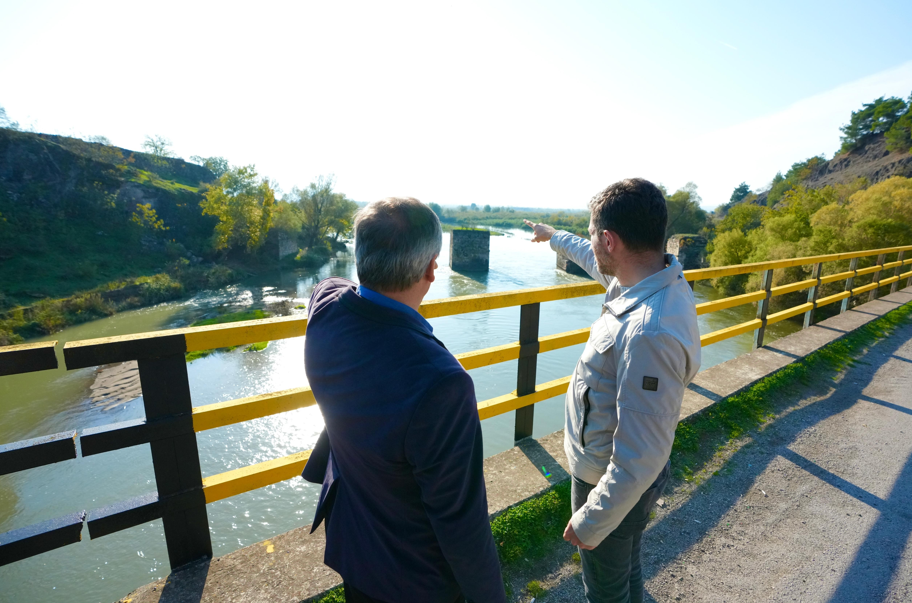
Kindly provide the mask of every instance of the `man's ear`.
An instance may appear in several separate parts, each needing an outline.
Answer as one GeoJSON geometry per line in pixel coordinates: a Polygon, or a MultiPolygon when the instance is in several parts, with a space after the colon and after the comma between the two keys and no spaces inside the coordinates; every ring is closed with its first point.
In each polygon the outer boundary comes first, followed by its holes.
{"type": "Polygon", "coordinates": [[[425,272],[424,276],[427,281],[432,283],[436,280],[435,271],[438,266],[436,260],[438,256],[436,254],[431,260],[428,265],[425,272]]]}
{"type": "Polygon", "coordinates": [[[605,232],[606,250],[610,253],[618,252],[620,244],[620,238],[615,232],[610,230],[606,230],[605,232]]]}

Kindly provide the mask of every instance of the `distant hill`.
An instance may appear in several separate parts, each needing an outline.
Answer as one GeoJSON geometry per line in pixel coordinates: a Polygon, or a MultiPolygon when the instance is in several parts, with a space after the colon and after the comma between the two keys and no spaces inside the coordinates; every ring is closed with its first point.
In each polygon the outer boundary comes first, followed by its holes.
{"type": "MultiPolygon", "coordinates": [[[[891,151],[887,149],[884,134],[874,134],[865,137],[859,141],[858,147],[847,153],[837,154],[833,159],[823,162],[814,169],[809,176],[800,182],[804,186],[817,189],[830,185],[851,183],[860,177],[866,178],[870,184],[875,184],[894,176],[912,177],[912,153],[891,151]]],[[[764,191],[750,202],[766,206],[768,191],[764,191]]]]}

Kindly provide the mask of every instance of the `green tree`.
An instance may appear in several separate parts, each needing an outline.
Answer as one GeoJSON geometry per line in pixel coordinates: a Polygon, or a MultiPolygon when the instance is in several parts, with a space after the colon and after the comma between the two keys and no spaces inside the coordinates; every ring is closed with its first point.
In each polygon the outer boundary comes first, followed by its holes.
{"type": "Polygon", "coordinates": [[[490,213],[492,212],[492,209],[490,205],[488,204],[486,204],[483,208],[483,212],[490,213]]]}
{"type": "Polygon", "coordinates": [[[910,95],[905,113],[897,119],[897,120],[885,134],[887,148],[892,151],[904,152],[908,152],[912,151],[912,95],[910,95]]]}
{"type": "Polygon", "coordinates": [[[841,138],[842,144],[840,152],[847,152],[857,147],[863,137],[870,134],[885,133],[898,121],[900,117],[908,108],[906,102],[900,98],[892,97],[888,98],[880,97],[872,102],[864,104],[861,110],[852,112],[849,123],[840,128],[843,134],[841,138]]]}
{"type": "Polygon", "coordinates": [[[747,182],[743,182],[735,188],[730,198],[730,204],[735,204],[741,201],[751,193],[750,187],[745,183],[747,182]]]}
{"type": "Polygon", "coordinates": [[[666,230],[666,238],[674,234],[682,233],[697,234],[709,225],[707,212],[700,207],[701,198],[697,192],[697,186],[691,182],[671,195],[666,197],[668,220],[666,230]]]}
{"type": "Polygon", "coordinates": [[[443,220],[444,216],[444,211],[440,205],[433,202],[428,205],[441,221],[443,220]]]}
{"type": "Polygon", "coordinates": [[[738,230],[745,234],[761,226],[762,215],[768,210],[766,207],[749,203],[742,203],[734,206],[729,210],[725,217],[718,224],[715,229],[717,233],[722,233],[734,230],[738,230]]]}
{"type": "Polygon", "coordinates": [[[244,246],[247,252],[252,252],[262,245],[272,224],[272,216],[275,203],[275,191],[267,178],[259,179],[254,165],[231,168],[214,183],[205,187],[204,199],[200,204],[204,215],[213,215],[219,219],[214,232],[214,247],[218,250],[228,250],[244,246]]]}
{"type": "Polygon", "coordinates": [[[90,136],[85,139],[87,142],[109,146],[113,143],[106,137],[102,135],[93,135],[95,136],[90,136]]]}
{"type": "Polygon", "coordinates": [[[471,203],[470,208],[471,211],[478,211],[478,207],[476,203],[471,203]]]}
{"type": "Polygon", "coordinates": [[[220,177],[230,169],[228,161],[225,157],[215,156],[206,158],[196,155],[190,157],[191,162],[206,168],[214,174],[218,178],[220,177]]]}
{"type": "Polygon", "coordinates": [[[147,135],[141,147],[148,153],[159,158],[166,158],[173,157],[172,145],[171,141],[161,136],[149,136],[147,135]]]}
{"type": "Polygon", "coordinates": [[[168,230],[169,228],[165,226],[163,220],[158,215],[155,209],[151,208],[151,203],[145,204],[137,204],[131,219],[133,223],[138,225],[143,229],[155,232],[168,230]]]}
{"type": "Polygon", "coordinates": [[[357,208],[357,204],[346,198],[344,194],[333,192],[333,176],[321,176],[314,182],[310,183],[306,189],[302,190],[295,188],[291,190],[291,200],[297,204],[301,210],[303,219],[302,234],[304,246],[309,248],[325,244],[328,236],[331,232],[337,240],[340,235],[346,234],[351,227],[351,219],[357,208]]]}

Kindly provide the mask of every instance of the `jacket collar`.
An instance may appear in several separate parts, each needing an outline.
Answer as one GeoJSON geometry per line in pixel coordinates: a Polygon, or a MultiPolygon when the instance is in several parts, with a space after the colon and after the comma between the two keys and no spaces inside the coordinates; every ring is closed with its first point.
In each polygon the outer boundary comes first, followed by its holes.
{"type": "Polygon", "coordinates": [[[629,311],[645,300],[674,282],[678,279],[683,279],[683,268],[674,255],[666,254],[665,259],[667,267],[659,272],[639,282],[617,298],[605,303],[604,306],[613,316],[618,317],[629,311]]]}
{"type": "Polygon", "coordinates": [[[422,317],[380,305],[358,295],[355,284],[351,283],[350,287],[341,294],[339,301],[344,307],[368,319],[384,324],[409,328],[436,340],[429,324],[422,317]]]}

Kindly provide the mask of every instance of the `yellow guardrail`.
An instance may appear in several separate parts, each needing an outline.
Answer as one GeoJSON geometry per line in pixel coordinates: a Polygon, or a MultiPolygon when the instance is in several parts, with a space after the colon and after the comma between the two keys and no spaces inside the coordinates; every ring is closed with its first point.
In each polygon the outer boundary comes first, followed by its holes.
{"type": "MultiPolygon", "coordinates": [[[[904,259],[904,254],[912,250],[909,246],[684,271],[688,282],[764,271],[763,289],[696,305],[699,316],[751,303],[758,303],[758,318],[701,335],[702,347],[746,333],[759,332],[758,342],[761,346],[764,327],[805,313],[806,325],[812,323],[813,310],[841,301],[845,310],[849,299],[891,284],[894,291],[902,279],[912,278],[912,271],[903,272],[904,267],[912,265],[912,258],[904,259]],[[815,274],[821,276],[772,288],[772,270],[815,264],[815,274]],[[770,315],[768,311],[771,298],[809,289],[808,301],[770,315]],[[851,260],[850,270],[822,277],[823,263],[851,260]],[[846,290],[818,299],[820,286],[846,280],[846,290]],[[857,259],[877,256],[877,264],[857,270],[857,259]],[[873,274],[873,282],[855,287],[853,279],[873,274]],[[897,254],[896,261],[885,262],[886,255],[897,254]]],[[[70,342],[63,349],[68,370],[138,359],[141,371],[168,378],[168,371],[187,370],[176,368],[184,353],[304,336],[307,329],[307,319],[294,316],[70,342]],[[175,360],[167,368],[159,363],[164,356],[175,360]]],[[[596,282],[588,282],[426,301],[419,310],[426,319],[518,306],[525,309],[541,303],[604,294],[604,288],[596,282]]],[[[192,408],[192,431],[200,432],[314,405],[316,401],[310,388],[303,387],[192,408]]],[[[311,452],[303,452],[202,478],[206,504],[300,475],[311,452]]],[[[538,344],[534,355],[587,342],[590,329],[584,328],[521,342],[514,342],[455,355],[466,371],[528,357],[523,347],[538,344]]],[[[477,403],[481,420],[528,407],[566,392],[571,377],[566,377],[534,386],[533,390],[521,394],[516,391],[477,403]]],[[[53,343],[0,348],[0,375],[56,367],[53,343]]]]}

